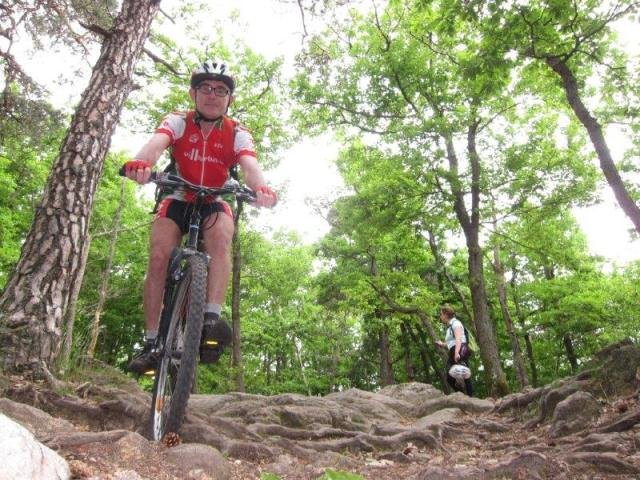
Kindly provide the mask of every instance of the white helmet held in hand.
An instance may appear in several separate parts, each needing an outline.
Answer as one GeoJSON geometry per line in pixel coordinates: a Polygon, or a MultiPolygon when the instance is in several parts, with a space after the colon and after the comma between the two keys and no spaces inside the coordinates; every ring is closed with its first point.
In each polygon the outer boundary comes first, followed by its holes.
{"type": "Polygon", "coordinates": [[[455,364],[450,368],[449,373],[450,376],[457,380],[465,380],[471,378],[471,373],[470,369],[466,366],[461,364],[455,364]]]}

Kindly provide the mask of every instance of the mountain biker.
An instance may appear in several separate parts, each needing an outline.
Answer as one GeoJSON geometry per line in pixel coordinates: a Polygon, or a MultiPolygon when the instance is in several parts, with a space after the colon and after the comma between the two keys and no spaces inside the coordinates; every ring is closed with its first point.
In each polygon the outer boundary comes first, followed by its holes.
{"type": "Polygon", "coordinates": [[[469,396],[473,393],[472,383],[470,378],[464,379],[464,387],[454,378],[449,373],[452,366],[458,364],[462,364],[466,365],[465,359],[461,355],[462,345],[468,343],[464,326],[461,321],[455,317],[455,310],[450,306],[446,305],[440,308],[440,321],[448,327],[445,338],[445,342],[437,341],[436,345],[448,349],[449,354],[446,368],[447,374],[447,383],[452,387],[454,391],[461,391],[469,396]]]}
{"type": "MultiPolygon", "coordinates": [[[[178,175],[195,184],[210,187],[222,187],[228,176],[228,169],[239,163],[246,184],[257,193],[256,207],[273,207],[277,200],[275,192],[267,186],[257,159],[253,139],[249,131],[226,114],[234,99],[235,81],[224,62],[207,60],[194,69],[191,76],[189,94],[194,104],[194,109],[186,112],[174,112],[165,117],[153,135],[132,160],[125,163],[124,172],[127,177],[143,185],[149,181],[151,170],[167,147],[178,175]]],[[[189,209],[193,206],[193,193],[176,190],[161,201],[151,229],[149,263],[144,287],[143,300],[145,320],[145,339],[142,352],[129,363],[129,370],[140,374],[154,370],[159,359],[155,348],[168,262],[173,248],[179,245],[182,237],[188,230],[189,209]]],[[[203,206],[202,236],[205,250],[210,257],[206,309],[200,349],[200,360],[204,363],[214,363],[219,359],[225,346],[231,342],[232,332],[227,322],[220,318],[231,269],[230,249],[234,228],[232,212],[227,202],[220,200],[203,206]]]]}

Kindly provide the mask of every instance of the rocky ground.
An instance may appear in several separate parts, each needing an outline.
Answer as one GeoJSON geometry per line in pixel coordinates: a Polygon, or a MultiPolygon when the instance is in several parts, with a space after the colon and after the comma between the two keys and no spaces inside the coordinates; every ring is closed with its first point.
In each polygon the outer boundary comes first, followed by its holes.
{"type": "MultiPolygon", "coordinates": [[[[430,385],[414,383],[391,386],[374,393],[354,389],[321,397],[287,394],[270,397],[237,393],[222,395],[194,395],[190,401],[186,421],[176,447],[148,441],[143,435],[150,397],[132,381],[94,376],[91,382],[58,384],[28,382],[16,376],[1,381],[0,415],[17,428],[25,427],[38,441],[62,457],[56,472],[23,478],[57,478],[130,480],[149,479],[265,479],[293,479],[344,478],[326,472],[350,472],[363,478],[380,480],[483,479],[621,479],[640,478],[640,349],[630,342],[622,342],[599,352],[589,369],[555,384],[514,394],[499,400],[469,398],[459,393],[447,396],[430,385]]],[[[9,432],[0,441],[0,464],[11,465],[17,440],[9,432]]],[[[37,465],[41,449],[27,448],[34,456],[24,465],[37,465]]]]}

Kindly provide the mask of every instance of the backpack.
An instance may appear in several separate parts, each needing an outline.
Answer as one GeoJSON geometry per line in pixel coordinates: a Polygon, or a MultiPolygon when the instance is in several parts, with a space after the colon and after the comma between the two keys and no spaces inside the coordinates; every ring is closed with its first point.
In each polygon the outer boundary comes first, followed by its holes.
{"type": "MultiPolygon", "coordinates": [[[[466,361],[473,355],[474,351],[471,347],[473,337],[470,336],[469,332],[466,327],[462,324],[465,337],[467,341],[466,343],[462,343],[460,349],[460,361],[466,361]]],[[[447,328],[451,329],[451,325],[447,328]]],[[[453,336],[453,331],[452,334],[453,336]]]]}

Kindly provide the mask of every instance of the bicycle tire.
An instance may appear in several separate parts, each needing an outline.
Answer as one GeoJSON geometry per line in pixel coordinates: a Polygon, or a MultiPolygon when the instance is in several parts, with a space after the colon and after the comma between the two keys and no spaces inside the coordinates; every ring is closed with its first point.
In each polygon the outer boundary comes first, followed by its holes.
{"type": "Polygon", "coordinates": [[[171,316],[154,383],[151,410],[151,432],[154,440],[161,440],[169,432],[179,433],[184,417],[194,378],[198,357],[206,301],[207,279],[207,262],[202,254],[186,256],[182,278],[174,288],[175,292],[170,306],[166,307],[171,309],[171,316]]]}

